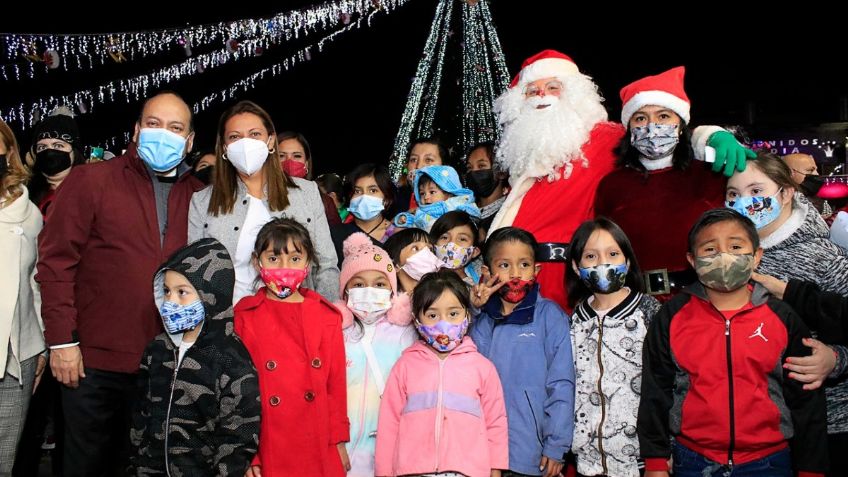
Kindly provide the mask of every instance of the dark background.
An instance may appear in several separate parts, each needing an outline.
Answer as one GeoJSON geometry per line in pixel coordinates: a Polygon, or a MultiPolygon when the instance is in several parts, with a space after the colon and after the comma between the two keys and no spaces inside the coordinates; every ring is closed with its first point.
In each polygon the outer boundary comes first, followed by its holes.
{"type": "MultiPolygon", "coordinates": [[[[845,80],[846,43],[838,10],[806,3],[801,7],[745,11],[740,5],[659,2],[642,9],[644,2],[625,8],[609,4],[581,4],[496,0],[490,2],[511,76],[525,58],[545,48],[555,48],[571,56],[583,72],[593,77],[606,97],[611,119],[618,119],[620,111],[619,88],[635,79],[679,65],[687,66],[686,88],[692,102],[693,124],[740,124],[753,132],[848,120],[848,84],[845,80]]],[[[370,28],[351,31],[284,75],[258,82],[257,87],[239,97],[256,101],[271,112],[278,130],[294,129],[303,132],[311,142],[317,172],[347,172],[355,163],[388,160],[414,73],[430,27],[437,2],[433,0],[412,0],[389,15],[378,14],[370,28]]],[[[44,6],[37,11],[6,13],[0,18],[0,32],[102,32],[152,29],[261,16],[306,6],[314,2],[290,1],[274,5],[257,3],[192,4],[173,2],[122,4],[99,2],[81,2],[44,6]]],[[[42,95],[67,93],[115,78],[126,77],[186,58],[176,45],[170,53],[145,60],[88,71],[53,70],[45,79],[0,83],[0,107],[42,95]]],[[[295,51],[307,43],[296,41],[271,48],[265,55],[216,68],[169,85],[191,102],[295,51]]],[[[120,100],[113,106],[100,106],[95,114],[78,116],[84,142],[92,144],[131,129],[141,104],[120,100]]],[[[226,106],[220,103],[196,116],[198,146],[212,147],[218,117],[226,106]]],[[[456,78],[445,78],[443,96],[449,106],[457,93],[456,78]]],[[[21,143],[29,145],[29,131],[17,131],[21,143]]],[[[460,58],[456,43],[448,58],[460,58]]]]}

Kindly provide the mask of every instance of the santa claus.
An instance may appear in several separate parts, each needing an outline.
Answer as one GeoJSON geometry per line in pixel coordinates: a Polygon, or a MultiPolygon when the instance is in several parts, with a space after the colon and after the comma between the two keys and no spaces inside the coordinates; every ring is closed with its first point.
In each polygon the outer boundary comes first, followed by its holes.
{"type": "MultiPolygon", "coordinates": [[[[509,172],[512,189],[494,220],[490,231],[507,226],[514,226],[530,231],[540,243],[537,259],[544,263],[537,279],[544,296],[566,307],[564,280],[567,244],[578,225],[594,216],[593,204],[599,181],[614,169],[617,157],[615,150],[626,131],[621,124],[609,122],[596,86],[588,76],[580,73],[577,66],[569,56],[553,50],[546,50],[526,60],[507,91],[494,102],[502,134],[497,150],[497,162],[509,172]]],[[[716,162],[723,163],[727,157],[731,173],[734,166],[729,160],[738,157],[736,151],[716,150],[716,162]]],[[[693,134],[693,143],[699,143],[697,129],[693,134]]]]}

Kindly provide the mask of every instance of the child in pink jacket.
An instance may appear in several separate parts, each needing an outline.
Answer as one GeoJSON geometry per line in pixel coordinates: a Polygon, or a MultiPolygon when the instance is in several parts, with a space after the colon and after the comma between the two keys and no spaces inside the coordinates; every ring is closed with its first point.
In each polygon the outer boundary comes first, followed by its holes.
{"type": "Polygon", "coordinates": [[[381,402],[377,432],[375,472],[378,477],[418,475],[436,476],[501,477],[500,469],[508,469],[508,441],[507,420],[501,384],[495,366],[479,353],[472,340],[465,336],[468,328],[470,303],[467,286],[449,269],[424,275],[415,289],[412,300],[412,306],[421,340],[407,348],[391,370],[381,402]]]}

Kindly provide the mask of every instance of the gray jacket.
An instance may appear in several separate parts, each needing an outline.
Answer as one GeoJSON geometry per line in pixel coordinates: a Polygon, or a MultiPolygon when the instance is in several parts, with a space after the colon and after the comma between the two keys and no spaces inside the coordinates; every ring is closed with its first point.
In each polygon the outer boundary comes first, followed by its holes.
{"type": "MultiPolygon", "coordinates": [[[[323,205],[317,185],[313,182],[297,178],[292,178],[298,187],[288,189],[289,207],[282,211],[269,211],[271,216],[291,218],[302,224],[308,231],[316,252],[317,260],[313,264],[304,286],[316,291],[330,301],[338,300],[339,284],[339,271],[337,267],[337,257],[331,237],[323,205]]],[[[235,256],[241,229],[246,218],[248,207],[247,187],[239,179],[236,201],[231,214],[214,216],[207,212],[212,190],[211,186],[193,194],[189,211],[188,244],[202,238],[213,237],[224,245],[231,256],[235,256]]],[[[262,199],[267,208],[267,200],[262,199]]]]}

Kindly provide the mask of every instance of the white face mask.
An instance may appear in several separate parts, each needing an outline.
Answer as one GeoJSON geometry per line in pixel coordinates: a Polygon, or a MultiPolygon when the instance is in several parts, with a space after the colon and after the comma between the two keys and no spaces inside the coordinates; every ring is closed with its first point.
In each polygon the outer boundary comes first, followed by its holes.
{"type": "Polygon", "coordinates": [[[259,171],[267,159],[270,153],[266,142],[251,138],[242,138],[228,145],[226,149],[227,158],[240,173],[250,176],[259,171]]]}
{"type": "Polygon", "coordinates": [[[408,258],[405,265],[401,269],[415,281],[420,281],[423,275],[439,270],[443,264],[441,260],[428,248],[424,248],[408,258]]]}
{"type": "Polygon", "coordinates": [[[392,290],[385,288],[363,287],[365,288],[352,288],[347,290],[348,298],[348,307],[356,317],[366,324],[373,324],[386,314],[391,306],[391,300],[392,290]]]}

